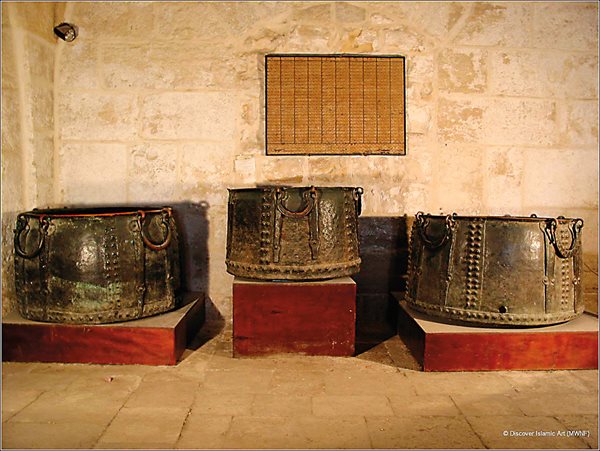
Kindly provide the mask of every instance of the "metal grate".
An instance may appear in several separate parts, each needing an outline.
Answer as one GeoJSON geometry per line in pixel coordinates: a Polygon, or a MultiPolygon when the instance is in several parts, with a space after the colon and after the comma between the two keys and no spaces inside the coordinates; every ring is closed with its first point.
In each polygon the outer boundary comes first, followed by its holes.
{"type": "Polygon", "coordinates": [[[266,55],[266,154],[405,154],[405,62],[403,56],[323,55],[266,55]]]}

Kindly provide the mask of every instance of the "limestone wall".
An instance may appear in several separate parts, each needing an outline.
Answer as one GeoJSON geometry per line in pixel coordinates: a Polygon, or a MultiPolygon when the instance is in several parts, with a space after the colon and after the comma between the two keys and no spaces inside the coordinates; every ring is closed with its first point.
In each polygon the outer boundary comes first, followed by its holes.
{"type": "Polygon", "coordinates": [[[17,213],[42,205],[54,202],[54,80],[56,41],[53,32],[55,17],[59,15],[62,7],[53,3],[3,3],[2,8],[2,302],[3,312],[13,309],[15,304],[13,258],[13,231],[17,213]]]}
{"type": "MultiPolygon", "coordinates": [[[[363,186],[365,216],[411,216],[419,210],[433,213],[573,215],[585,218],[584,247],[587,253],[597,254],[598,172],[598,41],[596,3],[530,2],[526,3],[334,2],[116,3],[66,3],[65,18],[79,26],[80,36],[73,42],[56,45],[56,151],[53,164],[54,204],[171,204],[180,212],[188,255],[187,282],[191,289],[207,289],[219,312],[229,318],[232,277],[225,271],[226,213],[227,188],[269,183],[363,186]],[[264,151],[264,54],[269,52],[403,54],[407,59],[407,156],[309,156],[267,157],[264,151]]],[[[31,48],[45,47],[41,38],[31,48]]]]}

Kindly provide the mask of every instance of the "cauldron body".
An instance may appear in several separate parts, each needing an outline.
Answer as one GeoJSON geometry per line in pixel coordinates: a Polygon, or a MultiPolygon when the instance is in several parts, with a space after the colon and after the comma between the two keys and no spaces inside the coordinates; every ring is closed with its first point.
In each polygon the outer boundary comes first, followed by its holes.
{"type": "Polygon", "coordinates": [[[59,323],[92,324],[108,323],[136,319],[168,311],[176,307],[180,281],[179,247],[176,224],[170,208],[102,208],[35,210],[19,214],[15,231],[15,278],[18,304],[21,315],[27,319],[59,323]]]}
{"type": "Polygon", "coordinates": [[[357,219],[360,214],[362,189],[346,187],[269,187],[229,190],[227,250],[226,264],[229,273],[246,278],[272,280],[300,280],[323,279],[346,276],[357,273],[360,268],[357,219]]]}
{"type": "Polygon", "coordinates": [[[584,222],[580,219],[497,216],[478,217],[425,215],[418,213],[411,232],[406,301],[412,308],[447,320],[501,326],[531,326],[552,324],[567,321],[583,313],[584,307],[581,284],[582,259],[581,250],[581,229],[584,222]]]}

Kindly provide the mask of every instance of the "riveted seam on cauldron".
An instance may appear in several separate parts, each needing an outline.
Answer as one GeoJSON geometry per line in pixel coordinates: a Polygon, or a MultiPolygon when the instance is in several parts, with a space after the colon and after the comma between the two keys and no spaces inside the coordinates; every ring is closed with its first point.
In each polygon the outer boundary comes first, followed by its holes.
{"type": "Polygon", "coordinates": [[[261,188],[229,189],[227,254],[226,263],[228,272],[237,276],[255,279],[311,280],[347,276],[357,273],[360,267],[357,220],[362,189],[346,187],[284,187],[270,186],[261,188]]]}
{"type": "Polygon", "coordinates": [[[169,207],[159,209],[152,208],[126,209],[84,209],[36,210],[21,214],[19,218],[27,218],[27,227],[32,228],[36,222],[48,221],[50,225],[39,254],[30,258],[29,230],[23,234],[22,224],[15,229],[15,248],[27,247],[26,252],[15,252],[15,273],[19,311],[25,318],[41,321],[83,324],[99,324],[136,319],[168,311],[176,307],[179,293],[179,245],[176,222],[169,207]]]}
{"type": "Polygon", "coordinates": [[[494,325],[515,325],[530,326],[560,323],[578,317],[584,310],[580,284],[581,258],[581,230],[583,223],[580,219],[550,218],[436,216],[419,213],[413,225],[409,242],[408,276],[406,300],[410,306],[422,312],[449,320],[494,325]],[[435,224],[439,235],[443,222],[451,238],[437,248],[427,235],[427,226],[435,224]]]}

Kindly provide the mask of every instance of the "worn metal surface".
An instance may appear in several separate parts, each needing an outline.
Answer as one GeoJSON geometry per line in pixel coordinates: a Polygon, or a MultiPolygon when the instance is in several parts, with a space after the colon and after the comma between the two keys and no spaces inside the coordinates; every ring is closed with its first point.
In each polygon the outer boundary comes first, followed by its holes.
{"type": "Polygon", "coordinates": [[[19,311],[27,319],[52,322],[83,324],[108,323],[136,319],[164,312],[175,308],[180,284],[179,248],[176,224],[170,207],[160,209],[148,208],[112,208],[33,210],[19,215],[14,233],[15,257],[15,274],[19,311]]]}
{"type": "Polygon", "coordinates": [[[410,306],[420,311],[451,320],[494,325],[543,325],[568,321],[584,312],[581,284],[582,259],[581,244],[581,231],[583,224],[582,219],[523,217],[493,217],[434,216],[418,213],[412,229],[408,269],[409,275],[406,299],[410,306]]]}
{"type": "Polygon", "coordinates": [[[323,279],[351,275],[359,272],[360,262],[357,229],[357,219],[360,214],[362,189],[346,187],[268,187],[229,190],[227,257],[226,261],[228,273],[247,278],[272,280],[276,279],[297,280],[323,279]]]}

